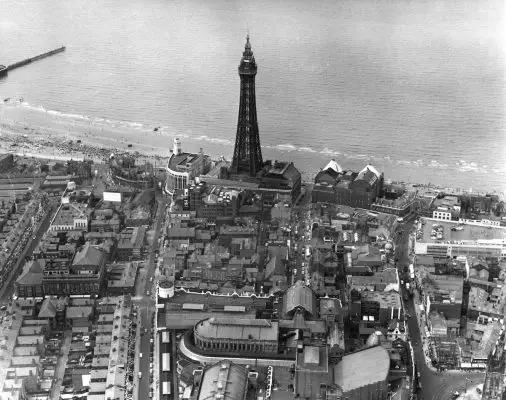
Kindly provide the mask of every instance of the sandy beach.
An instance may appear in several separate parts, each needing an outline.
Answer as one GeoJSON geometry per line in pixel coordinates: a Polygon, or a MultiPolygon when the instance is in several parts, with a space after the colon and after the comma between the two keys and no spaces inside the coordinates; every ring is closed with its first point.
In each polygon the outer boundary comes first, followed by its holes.
{"type": "Polygon", "coordinates": [[[87,158],[97,162],[102,162],[112,154],[121,154],[126,153],[135,154],[140,162],[149,161],[159,165],[165,164],[170,156],[169,147],[165,148],[158,147],[146,140],[147,133],[140,132],[133,127],[129,128],[123,126],[115,127],[108,124],[100,126],[93,122],[61,118],[43,113],[38,114],[32,112],[27,121],[25,109],[11,105],[11,107],[0,107],[0,153],[11,152],[21,156],[36,157],[60,160],[79,159],[87,158]]]}

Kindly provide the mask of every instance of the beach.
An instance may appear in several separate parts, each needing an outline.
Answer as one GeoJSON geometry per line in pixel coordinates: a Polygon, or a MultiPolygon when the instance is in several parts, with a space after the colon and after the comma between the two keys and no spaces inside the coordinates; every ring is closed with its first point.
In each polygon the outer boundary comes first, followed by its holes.
{"type": "MultiPolygon", "coordinates": [[[[0,103],[0,153],[11,152],[21,156],[66,160],[87,158],[99,163],[105,161],[112,155],[130,154],[135,155],[138,163],[151,162],[156,169],[165,167],[170,157],[174,138],[181,138],[183,152],[197,153],[202,150],[214,159],[222,157],[231,158],[232,142],[206,135],[191,135],[179,132],[169,126],[152,125],[72,114],[32,106],[20,99],[10,99],[0,103]]],[[[320,154],[302,153],[296,150],[284,149],[280,157],[279,151],[263,144],[262,151],[265,159],[283,159],[294,162],[296,167],[301,171],[303,181],[311,183],[320,169],[334,154],[322,152],[320,154]],[[322,161],[317,160],[323,155],[322,161]]],[[[418,184],[440,190],[456,189],[460,192],[467,191],[458,180],[441,183],[427,181],[427,177],[417,177],[413,166],[396,163],[384,163],[379,168],[385,172],[385,179],[405,183],[418,184]],[[401,173],[400,179],[393,177],[401,173]]],[[[469,170],[468,174],[473,174],[474,187],[473,193],[498,193],[503,199],[502,186],[492,188],[480,187],[475,181],[480,175],[484,177],[492,172],[469,170]]],[[[367,162],[375,164],[377,160],[357,160],[357,170],[367,162]]],[[[435,170],[429,174],[442,173],[442,169],[427,165],[426,171],[435,170]]]]}
{"type": "Polygon", "coordinates": [[[0,153],[11,152],[20,156],[44,158],[58,160],[73,160],[91,159],[95,162],[103,162],[112,154],[135,154],[139,162],[149,161],[159,165],[165,165],[170,155],[169,148],[163,148],[151,146],[144,135],[132,128],[120,127],[115,127],[109,124],[102,126],[85,121],[67,120],[46,114],[42,114],[27,121],[24,117],[25,110],[10,103],[10,107],[0,107],[0,153]]]}

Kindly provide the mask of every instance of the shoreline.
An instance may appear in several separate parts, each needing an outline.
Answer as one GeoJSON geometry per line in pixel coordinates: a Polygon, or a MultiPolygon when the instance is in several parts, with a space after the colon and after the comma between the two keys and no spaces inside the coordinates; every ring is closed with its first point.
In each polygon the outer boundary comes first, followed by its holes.
{"type": "MultiPolygon", "coordinates": [[[[0,104],[0,152],[11,152],[21,156],[63,160],[88,158],[96,162],[103,162],[112,154],[129,154],[134,156],[140,161],[151,161],[155,168],[166,165],[170,157],[173,137],[181,137],[183,144],[183,151],[198,152],[203,144],[198,139],[174,132],[168,132],[165,128],[157,127],[148,131],[134,123],[116,121],[113,125],[108,122],[100,123],[100,119],[92,120],[80,118],[64,117],[52,112],[25,110],[21,101],[7,106],[0,104]],[[165,142],[166,146],[159,145],[165,142]]],[[[431,183],[431,176],[425,177],[428,183],[411,178],[415,171],[409,171],[409,167],[392,165],[388,169],[382,165],[388,182],[411,185],[439,190],[450,190],[458,193],[497,194],[505,198],[505,193],[498,188],[494,190],[480,189],[465,189],[457,183],[431,183]],[[397,172],[397,178],[390,178],[392,171],[397,172]]],[[[303,154],[296,154],[300,160],[294,159],[293,152],[286,152],[284,160],[293,161],[296,166],[305,165],[306,169],[301,171],[303,182],[312,183],[315,176],[328,161],[315,169],[315,156],[308,155],[313,161],[312,166],[303,154]]],[[[216,160],[228,148],[217,140],[205,143],[204,152],[216,160]]],[[[276,159],[279,155],[273,154],[273,148],[266,147],[263,151],[265,159],[276,159]]],[[[475,182],[481,182],[480,177],[476,176],[475,182]]],[[[360,164],[372,162],[369,160],[363,160],[360,164]]],[[[438,172],[434,170],[434,178],[438,177],[438,172]]],[[[336,156],[328,155],[329,159],[336,156]]],[[[351,164],[348,169],[353,169],[351,164]]]]}

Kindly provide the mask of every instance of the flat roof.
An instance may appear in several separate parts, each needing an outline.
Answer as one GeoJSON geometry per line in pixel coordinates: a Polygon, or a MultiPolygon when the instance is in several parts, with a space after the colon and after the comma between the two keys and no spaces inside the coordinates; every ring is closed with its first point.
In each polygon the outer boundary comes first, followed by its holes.
{"type": "Polygon", "coordinates": [[[446,221],[429,218],[423,218],[427,222],[422,226],[423,237],[418,241],[428,243],[443,243],[449,241],[471,241],[501,239],[506,239],[506,230],[504,227],[488,226],[475,225],[460,223],[457,221],[446,221]],[[434,224],[443,227],[443,237],[441,240],[431,239],[431,233],[434,224]],[[464,229],[457,231],[451,231],[455,227],[461,227],[464,229]]]}
{"type": "Polygon", "coordinates": [[[210,338],[262,340],[263,341],[278,341],[278,322],[260,319],[238,318],[220,318],[212,317],[197,324],[195,329],[198,334],[204,337],[210,338]]]}

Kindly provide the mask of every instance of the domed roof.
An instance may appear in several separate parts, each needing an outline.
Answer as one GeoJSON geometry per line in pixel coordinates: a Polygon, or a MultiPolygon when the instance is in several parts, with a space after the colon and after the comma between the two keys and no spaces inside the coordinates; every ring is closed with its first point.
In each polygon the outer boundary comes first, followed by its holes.
{"type": "Polygon", "coordinates": [[[385,250],[393,250],[394,247],[392,243],[391,242],[387,242],[385,246],[385,250]]]}
{"type": "Polygon", "coordinates": [[[323,168],[323,171],[330,169],[334,170],[334,171],[339,173],[343,172],[343,170],[339,164],[338,165],[334,158],[323,168]]]}

